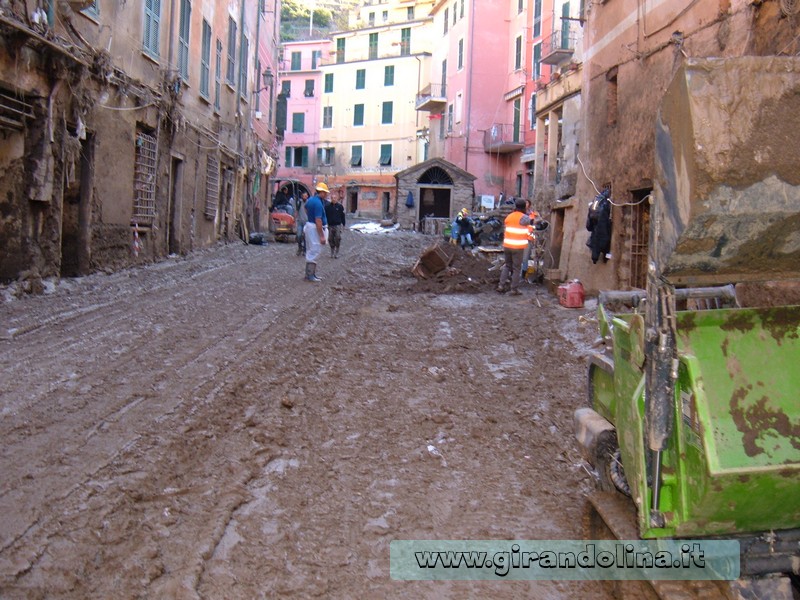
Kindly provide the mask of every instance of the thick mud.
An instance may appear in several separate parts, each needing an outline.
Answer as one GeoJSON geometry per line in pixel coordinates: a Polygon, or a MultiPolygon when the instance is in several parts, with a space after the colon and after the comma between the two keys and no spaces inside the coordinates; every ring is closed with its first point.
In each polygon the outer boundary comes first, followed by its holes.
{"type": "Polygon", "coordinates": [[[416,258],[434,239],[404,231],[372,236],[346,231],[339,260],[323,256],[319,265],[320,285],[302,281],[303,263],[292,244],[230,245],[138,269],[45,285],[45,293],[0,303],[0,473],[0,596],[4,598],[514,598],[555,599],[608,597],[599,584],[588,582],[404,582],[389,577],[389,542],[406,539],[581,539],[584,498],[595,484],[573,441],[572,412],[585,403],[585,359],[595,335],[592,309],[563,309],[539,286],[525,285],[522,297],[500,296],[492,290],[498,279],[489,259],[462,256],[455,264],[459,272],[421,284],[410,273],[416,258]]]}

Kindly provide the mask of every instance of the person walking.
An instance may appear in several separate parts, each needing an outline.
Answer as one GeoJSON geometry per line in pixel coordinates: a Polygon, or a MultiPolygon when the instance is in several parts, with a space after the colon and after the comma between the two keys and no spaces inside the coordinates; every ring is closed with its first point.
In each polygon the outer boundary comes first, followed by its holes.
{"type": "Polygon", "coordinates": [[[305,207],[308,199],[308,192],[304,189],[300,192],[299,197],[296,201],[296,231],[297,253],[297,257],[305,253],[306,246],[305,243],[304,227],[308,220],[305,207]]]}
{"type": "Polygon", "coordinates": [[[515,203],[515,210],[508,215],[505,220],[505,230],[503,243],[505,264],[502,269],[500,280],[497,290],[500,293],[504,293],[508,290],[507,286],[510,277],[511,283],[511,295],[521,295],[519,288],[521,276],[521,269],[524,252],[528,245],[528,236],[531,230],[529,226],[530,220],[529,216],[524,213],[526,202],[522,199],[517,199],[515,203]]]}
{"type": "Polygon", "coordinates": [[[334,195],[329,201],[325,203],[325,209],[329,231],[329,245],[332,258],[338,258],[338,255],[341,243],[341,235],[346,223],[344,208],[338,197],[334,195]]]}
{"type": "Polygon", "coordinates": [[[324,203],[329,193],[329,189],[323,181],[316,185],[316,194],[306,201],[306,212],[308,221],[304,227],[306,251],[305,281],[318,282],[323,281],[316,274],[317,260],[322,251],[322,246],[326,244],[327,219],[324,208],[324,203]]]}

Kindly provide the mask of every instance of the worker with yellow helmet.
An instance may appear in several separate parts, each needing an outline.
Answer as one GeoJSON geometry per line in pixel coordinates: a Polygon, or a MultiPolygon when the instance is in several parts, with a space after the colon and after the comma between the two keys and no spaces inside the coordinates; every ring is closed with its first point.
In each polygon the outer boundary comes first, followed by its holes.
{"type": "Polygon", "coordinates": [[[316,262],[322,251],[322,246],[326,244],[327,230],[327,219],[324,207],[324,202],[329,193],[328,186],[323,182],[318,182],[315,188],[316,194],[306,201],[306,212],[309,220],[304,227],[304,233],[306,244],[306,253],[305,280],[313,282],[320,282],[321,278],[316,275],[316,262]]]}

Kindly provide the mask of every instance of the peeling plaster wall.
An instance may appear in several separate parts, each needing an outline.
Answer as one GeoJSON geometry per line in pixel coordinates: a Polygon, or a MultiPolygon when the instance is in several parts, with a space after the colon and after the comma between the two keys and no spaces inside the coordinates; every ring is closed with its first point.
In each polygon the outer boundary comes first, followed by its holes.
{"type": "Polygon", "coordinates": [[[24,137],[22,133],[9,133],[0,147],[0,280],[13,279],[20,272],[28,268],[30,260],[23,232],[28,219],[24,196],[23,178],[24,174],[23,158],[24,150],[24,137]]]}
{"type": "MultiPolygon", "coordinates": [[[[28,270],[42,276],[59,276],[64,262],[65,273],[113,270],[133,264],[158,260],[173,252],[186,253],[240,235],[239,219],[246,218],[249,228],[257,217],[258,201],[253,192],[253,179],[262,167],[252,124],[257,64],[254,57],[259,45],[274,53],[274,40],[267,39],[266,13],[260,13],[256,2],[231,2],[222,10],[212,2],[196,3],[192,12],[187,80],[177,84],[173,68],[178,54],[177,35],[179,4],[161,3],[159,47],[148,55],[143,50],[143,3],[98,2],[99,14],[87,15],[58,2],[55,26],[48,31],[46,23],[31,25],[31,17],[39,2],[0,3],[0,87],[11,96],[19,96],[35,108],[36,115],[28,118],[21,133],[2,126],[0,145],[0,279],[11,280],[28,270]],[[155,177],[155,211],[152,225],[139,228],[139,253],[133,252],[134,232],[132,227],[137,128],[157,138],[155,177]],[[212,28],[210,88],[205,98],[200,95],[201,32],[204,18],[212,28]],[[225,72],[229,15],[237,22],[235,82],[228,84],[225,72]],[[209,219],[206,215],[209,156],[219,163],[219,198],[209,219]],[[243,38],[248,41],[246,79],[238,76],[243,38]],[[218,38],[223,42],[222,73],[215,73],[215,43],[218,38]],[[216,75],[222,80],[219,108],[214,107],[216,75]]],[[[264,148],[271,148],[272,139],[263,139],[264,148]]]]}

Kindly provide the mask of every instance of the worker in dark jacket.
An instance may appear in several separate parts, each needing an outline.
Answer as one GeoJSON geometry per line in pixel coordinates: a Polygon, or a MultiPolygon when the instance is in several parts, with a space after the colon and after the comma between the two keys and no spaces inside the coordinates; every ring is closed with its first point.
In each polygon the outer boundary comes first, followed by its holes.
{"type": "Polygon", "coordinates": [[[338,258],[341,241],[341,235],[346,223],[345,218],[345,211],[338,195],[332,195],[331,199],[325,203],[325,209],[329,230],[329,245],[332,258],[338,258]]]}
{"type": "Polygon", "coordinates": [[[463,208],[459,213],[456,219],[456,223],[459,228],[459,239],[461,248],[472,247],[474,246],[474,227],[468,213],[467,209],[463,208]]]}

